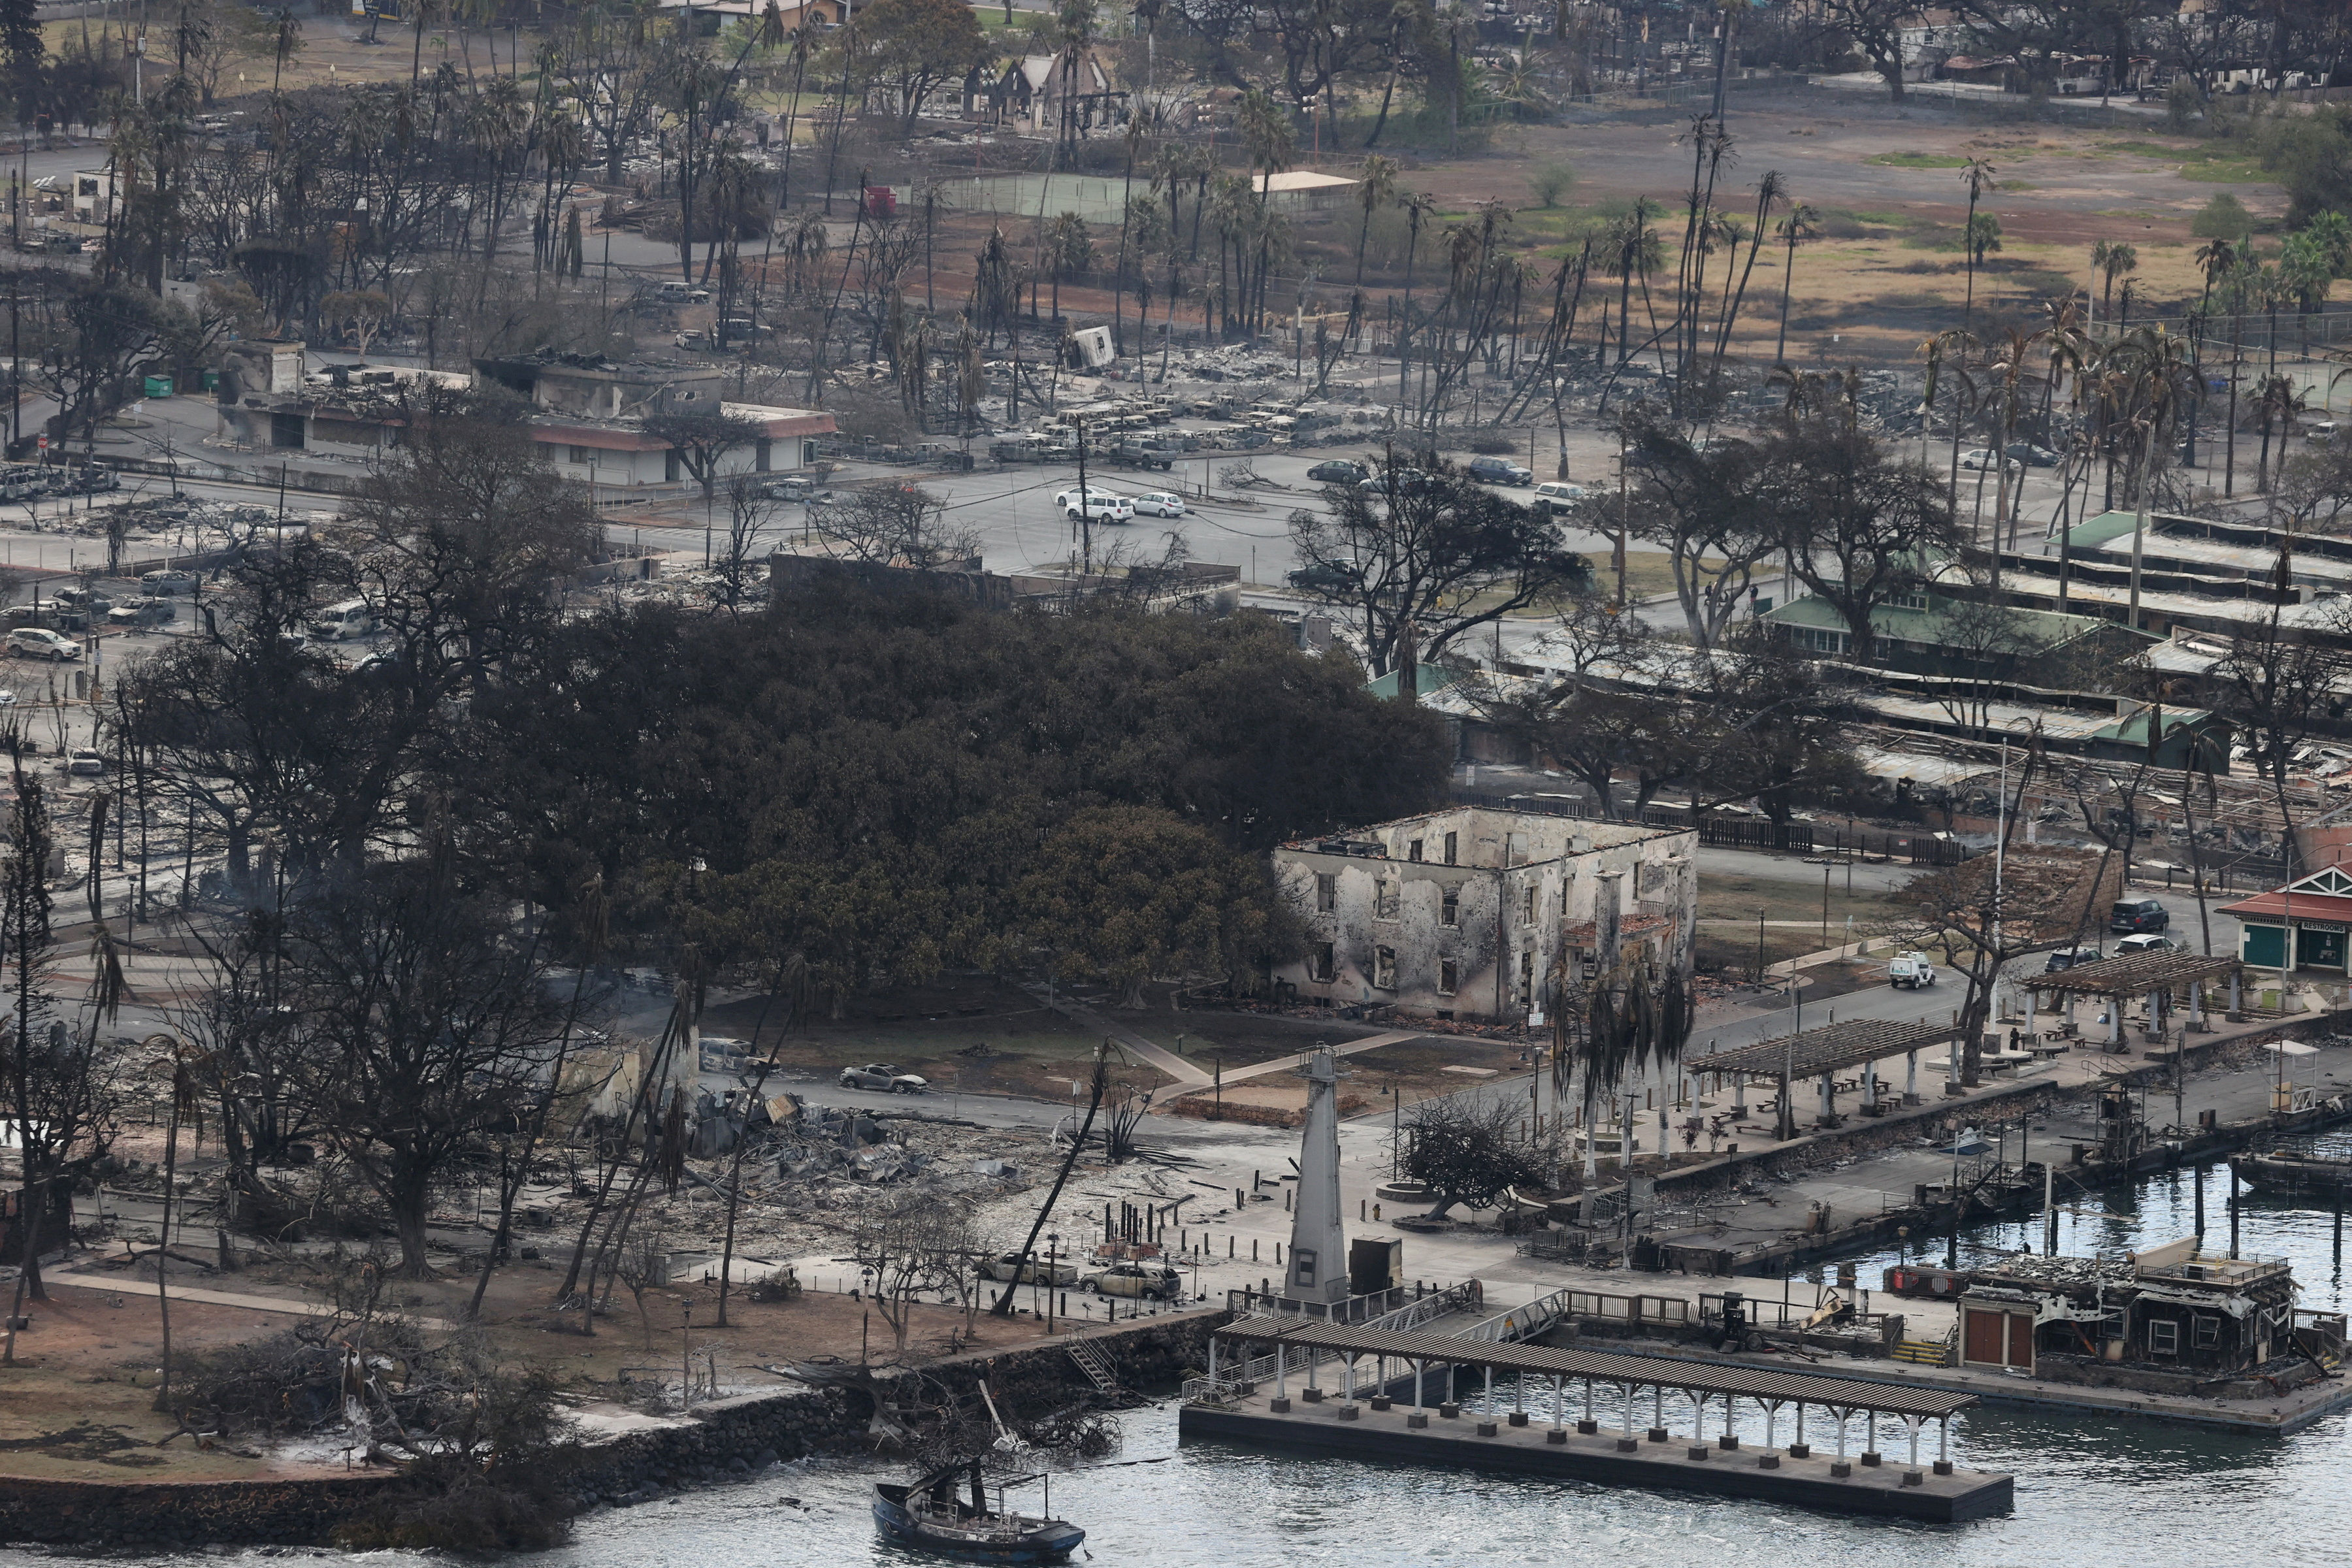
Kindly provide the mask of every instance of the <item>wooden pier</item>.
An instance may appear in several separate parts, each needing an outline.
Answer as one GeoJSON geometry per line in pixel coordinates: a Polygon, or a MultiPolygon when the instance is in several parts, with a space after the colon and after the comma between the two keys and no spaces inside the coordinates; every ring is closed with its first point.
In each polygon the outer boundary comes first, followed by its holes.
{"type": "Polygon", "coordinates": [[[1977,1402],[1969,1393],[1868,1383],[1825,1374],[1510,1343],[1484,1339],[1337,1326],[1283,1314],[1246,1318],[1219,1330],[1211,1343],[1238,1352],[1271,1342],[1272,1379],[1265,1378],[1267,1359],[1225,1358],[1254,1374],[1238,1380],[1199,1379],[1180,1413],[1180,1435],[1399,1462],[1500,1470],[1601,1483],[1745,1497],[1835,1512],[1953,1523],[2005,1512],[2014,1505],[2012,1476],[1962,1468],[1949,1459],[1949,1417],[1977,1402]],[[1482,1375],[1485,1392],[1475,1413],[1450,1399],[1430,1405],[1425,1397],[1463,1368],[1482,1375]],[[1750,1401],[1766,1417],[1766,1446],[1750,1447],[1730,1430],[1738,1401],[1750,1401]],[[1677,1435],[1664,1426],[1667,1393],[1691,1408],[1694,1430],[1677,1435]],[[1879,1453],[1875,1440],[1883,1415],[1901,1430],[1900,1453],[1879,1453]],[[1807,1410],[1832,1451],[1818,1454],[1804,1439],[1807,1410]],[[1921,1461],[1921,1433],[1933,1424],[1937,1457],[1921,1461]],[[1568,1407],[1580,1389],[1583,1415],[1571,1420],[1568,1407]],[[1706,1435],[1710,1409],[1719,1412],[1715,1436],[1706,1435]],[[1527,1408],[1529,1387],[1538,1390],[1538,1410],[1527,1408]],[[1792,1440],[1774,1446],[1784,1421],[1792,1440]]]}

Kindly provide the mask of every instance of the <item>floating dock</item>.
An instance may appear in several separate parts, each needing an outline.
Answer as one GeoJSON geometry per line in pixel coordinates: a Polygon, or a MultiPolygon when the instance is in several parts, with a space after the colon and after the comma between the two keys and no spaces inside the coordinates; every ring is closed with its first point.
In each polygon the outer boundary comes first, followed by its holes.
{"type": "Polygon", "coordinates": [[[1954,1390],[1906,1388],[1822,1374],[1519,1344],[1481,1338],[1360,1328],[1280,1313],[1251,1316],[1217,1331],[1212,1346],[1240,1352],[1188,1384],[1180,1435],[1397,1462],[1506,1471],[1592,1482],[1748,1498],[1839,1513],[1954,1523],[2006,1512],[2013,1507],[2013,1477],[1960,1468],[1948,1458],[1949,1417],[1977,1399],[1954,1390]],[[1480,1411],[1466,1415],[1459,1403],[1423,1404],[1424,1394],[1465,1368],[1485,1375],[1480,1411]],[[1736,1405],[1744,1400],[1766,1415],[1766,1446],[1749,1447],[1729,1430],[1736,1405]],[[1676,1435],[1663,1425],[1667,1394],[1692,1406],[1694,1431],[1676,1435]],[[1820,1455],[1804,1441],[1806,1411],[1833,1429],[1834,1452],[1820,1455]],[[1882,1415],[1901,1427],[1901,1455],[1875,1451],[1882,1415]],[[1937,1457],[1921,1462],[1921,1430],[1933,1423],[1937,1457]],[[1568,1419],[1570,1388],[1582,1389],[1583,1417],[1568,1419]],[[1794,1436],[1785,1447],[1773,1445],[1783,1420],[1794,1436]],[[1525,1407],[1529,1386],[1538,1390],[1540,1412],[1525,1407]],[[1505,1373],[1510,1392],[1496,1399],[1496,1373],[1505,1373]],[[1248,1358],[1255,1345],[1271,1345],[1271,1354],[1248,1358]],[[1861,1451],[1848,1453],[1854,1435],[1865,1435],[1861,1451]]]}

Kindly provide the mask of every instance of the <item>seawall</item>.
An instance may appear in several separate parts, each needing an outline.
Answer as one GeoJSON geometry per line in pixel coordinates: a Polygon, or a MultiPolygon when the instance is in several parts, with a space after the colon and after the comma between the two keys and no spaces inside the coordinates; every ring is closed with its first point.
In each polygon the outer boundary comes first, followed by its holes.
{"type": "MultiPolygon", "coordinates": [[[[534,1464],[581,1511],[607,1502],[625,1506],[656,1494],[746,1478],[771,1463],[824,1454],[873,1454],[877,1402],[902,1382],[922,1379],[930,1395],[968,1394],[985,1377],[1000,1397],[1047,1393],[1061,1397],[1093,1386],[1066,1348],[1070,1340],[1085,1340],[1101,1353],[1127,1386],[1165,1386],[1205,1362],[1208,1333],[1231,1316],[1221,1308],[1087,1330],[1013,1351],[969,1353],[885,1373],[866,1384],[737,1395],[709,1402],[664,1425],[556,1449],[534,1464]]],[[[327,1545],[337,1529],[403,1484],[398,1471],[254,1480],[131,1483],[0,1477],[0,1543],[173,1547],[215,1544],[327,1545]]]]}

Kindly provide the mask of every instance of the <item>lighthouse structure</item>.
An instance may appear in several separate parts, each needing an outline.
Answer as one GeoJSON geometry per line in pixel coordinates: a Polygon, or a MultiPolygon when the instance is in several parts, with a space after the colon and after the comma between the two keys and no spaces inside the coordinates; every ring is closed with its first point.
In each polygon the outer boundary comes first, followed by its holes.
{"type": "Polygon", "coordinates": [[[1328,1048],[1318,1048],[1300,1073],[1308,1085],[1292,1234],[1283,1295],[1288,1301],[1343,1305],[1350,1297],[1339,1182],[1337,1091],[1340,1075],[1328,1048]]]}

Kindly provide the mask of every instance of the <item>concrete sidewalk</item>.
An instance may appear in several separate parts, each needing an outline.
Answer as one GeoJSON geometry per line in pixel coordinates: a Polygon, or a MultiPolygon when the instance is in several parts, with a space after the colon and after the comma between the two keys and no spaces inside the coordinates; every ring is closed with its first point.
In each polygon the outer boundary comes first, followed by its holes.
{"type": "Polygon", "coordinates": [[[1024,987],[1048,1006],[1083,1026],[1108,1037],[1167,1074],[1186,1089],[1211,1086],[1213,1076],[1196,1065],[1160,1047],[1131,1029],[1057,994],[1049,996],[1039,988],[1024,987]]]}
{"type": "MultiPolygon", "coordinates": [[[[300,1300],[215,1290],[176,1285],[169,1286],[170,1300],[301,1316],[335,1316],[333,1307],[300,1300]]],[[[45,1287],[74,1288],[119,1296],[153,1297],[152,1282],[122,1278],[104,1278],[45,1269],[42,1278],[45,1287]]],[[[458,1326],[442,1319],[418,1317],[411,1320],[423,1327],[444,1331],[458,1326]]]]}
{"type": "MultiPolygon", "coordinates": [[[[1304,1068],[1315,1053],[1307,1052],[1225,1072],[1222,1079],[1226,1085],[1282,1071],[1304,1068]]],[[[1423,1031],[1398,1031],[1375,1035],[1330,1047],[1334,1058],[1349,1056],[1389,1045],[1423,1037],[1423,1031]]]]}

